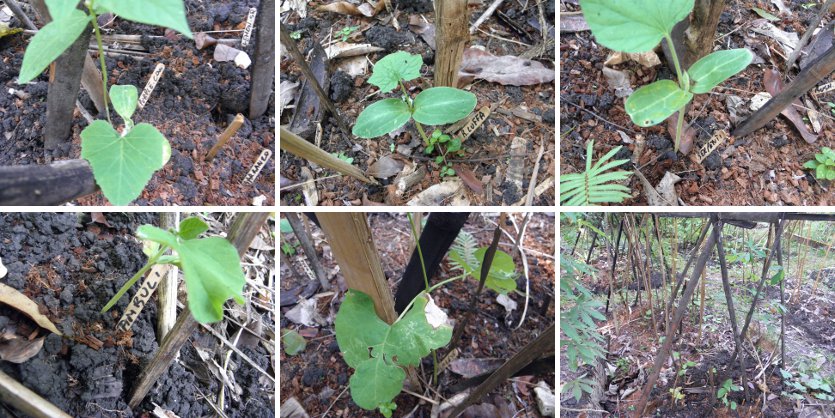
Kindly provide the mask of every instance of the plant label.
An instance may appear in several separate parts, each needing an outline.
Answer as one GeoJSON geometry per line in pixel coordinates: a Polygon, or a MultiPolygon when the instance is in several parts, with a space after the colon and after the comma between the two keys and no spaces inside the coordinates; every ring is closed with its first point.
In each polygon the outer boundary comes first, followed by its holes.
{"type": "Polygon", "coordinates": [[[461,130],[459,135],[462,141],[465,141],[474,131],[480,127],[490,114],[491,110],[489,106],[483,106],[480,110],[469,117],[464,125],[461,130]]]}
{"type": "Polygon", "coordinates": [[[141,312],[147,302],[156,289],[163,276],[168,273],[170,266],[163,264],[158,264],[153,266],[128,306],[117,324],[116,329],[123,332],[129,330],[134,322],[141,312]]]}
{"type": "Polygon", "coordinates": [[[272,155],[272,151],[266,148],[260,155],[250,170],[244,178],[243,183],[249,185],[253,184],[260,172],[269,160],[272,155]]]}
{"type": "Polygon", "coordinates": [[[158,63],[156,66],[139,98],[138,104],[138,108],[141,110],[146,104],[163,74],[166,66],[162,63],[158,63]]]}
{"type": "Polygon", "coordinates": [[[835,81],[834,81],[823,85],[815,89],[816,94],[821,94],[829,92],[835,90],[835,81]]]}
{"type": "Polygon", "coordinates": [[[257,8],[250,8],[247,19],[246,24],[241,42],[241,46],[244,48],[249,45],[252,33],[254,27],[255,19],[257,12],[257,8]]]}
{"type": "Polygon", "coordinates": [[[696,156],[698,163],[700,163],[709,155],[721,144],[725,142],[728,139],[729,135],[726,131],[722,130],[714,133],[714,134],[702,148],[698,150],[696,156]]]}

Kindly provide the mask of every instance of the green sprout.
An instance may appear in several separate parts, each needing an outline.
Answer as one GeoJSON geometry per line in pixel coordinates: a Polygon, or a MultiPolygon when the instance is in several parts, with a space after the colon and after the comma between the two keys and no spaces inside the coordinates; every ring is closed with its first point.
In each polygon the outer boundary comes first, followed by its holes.
{"type": "Polygon", "coordinates": [[[626,100],[625,109],[635,124],[642,127],[658,125],[675,113],[679,113],[675,136],[675,150],[679,151],[686,106],[692,101],[695,94],[709,93],[712,89],[747,67],[753,59],[753,54],[745,48],[717,51],[702,58],[687,69],[682,68],[673,43],[672,30],[676,24],[689,16],[694,6],[694,0],[670,0],[666,1],[644,0],[623,1],[619,0],[580,0],[580,4],[589,27],[599,43],[615,51],[637,53],[652,51],[662,40],[666,42],[671,54],[678,81],[660,80],[638,89],[626,100]]]}
{"type": "Polygon", "coordinates": [[[359,26],[346,26],[336,33],[336,36],[340,37],[342,42],[346,42],[347,40],[350,36],[352,34],[359,29],[359,26]]]}
{"type": "Polygon", "coordinates": [[[828,147],[823,147],[820,153],[816,154],[814,159],[806,162],[803,167],[814,170],[815,179],[822,180],[835,180],[835,151],[828,147]]]}

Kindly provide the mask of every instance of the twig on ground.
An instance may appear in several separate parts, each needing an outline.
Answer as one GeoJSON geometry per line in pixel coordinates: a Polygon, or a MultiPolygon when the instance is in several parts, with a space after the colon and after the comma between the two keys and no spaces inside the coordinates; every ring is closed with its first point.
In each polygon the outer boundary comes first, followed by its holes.
{"type": "Polygon", "coordinates": [[[493,2],[485,11],[474,23],[470,28],[468,32],[473,35],[480,25],[493,14],[498,7],[504,0],[494,0],[493,2]]]}

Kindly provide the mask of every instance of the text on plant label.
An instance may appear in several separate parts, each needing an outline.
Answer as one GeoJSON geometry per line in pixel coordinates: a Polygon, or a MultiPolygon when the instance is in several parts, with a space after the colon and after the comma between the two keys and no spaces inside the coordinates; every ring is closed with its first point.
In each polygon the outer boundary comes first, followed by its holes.
{"type": "Polygon", "coordinates": [[[166,66],[162,63],[158,63],[156,66],[139,98],[138,105],[140,110],[145,106],[156,86],[163,74],[166,66]]]}
{"type": "Polygon", "coordinates": [[[248,15],[246,24],[241,42],[241,46],[244,48],[249,45],[252,33],[254,27],[255,19],[257,12],[257,8],[250,8],[248,15]]]}
{"type": "Polygon", "coordinates": [[[123,332],[129,330],[134,322],[141,312],[147,302],[156,289],[163,275],[168,273],[170,266],[163,264],[158,264],[153,266],[134,297],[131,301],[117,324],[116,329],[123,332]]]}
{"type": "Polygon", "coordinates": [[[479,128],[491,113],[489,106],[483,106],[479,111],[472,115],[470,117],[467,122],[462,128],[459,135],[462,141],[466,140],[474,131],[479,128]]]}
{"type": "Polygon", "coordinates": [[[833,90],[835,90],[835,81],[833,81],[825,84],[815,89],[815,93],[821,94],[829,92],[833,90]]]}
{"type": "Polygon", "coordinates": [[[244,184],[253,184],[255,180],[272,155],[272,151],[266,148],[260,155],[250,170],[245,177],[243,181],[244,184]]]}
{"type": "Polygon", "coordinates": [[[729,135],[728,135],[727,131],[722,130],[714,133],[714,134],[703,147],[698,150],[696,156],[699,163],[700,163],[709,155],[721,144],[727,140],[729,135]]]}

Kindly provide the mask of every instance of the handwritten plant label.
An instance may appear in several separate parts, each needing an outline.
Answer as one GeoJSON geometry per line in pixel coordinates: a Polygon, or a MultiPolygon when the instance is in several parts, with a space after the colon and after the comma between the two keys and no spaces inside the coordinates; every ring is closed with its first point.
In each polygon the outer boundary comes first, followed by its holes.
{"type": "Polygon", "coordinates": [[[815,89],[816,94],[821,94],[829,92],[833,90],[835,90],[835,81],[834,81],[823,85],[815,89]]]}
{"type": "Polygon", "coordinates": [[[141,110],[145,105],[149,99],[157,84],[161,78],[163,74],[166,66],[162,63],[158,63],[156,66],[139,98],[138,104],[138,108],[141,110]]]}
{"type": "Polygon", "coordinates": [[[480,127],[487,118],[490,115],[491,111],[489,106],[483,106],[480,110],[469,117],[466,123],[462,128],[459,135],[463,142],[465,140],[479,127],[480,127]]]}
{"type": "Polygon", "coordinates": [[[123,332],[129,330],[134,322],[141,312],[147,302],[156,289],[163,276],[168,273],[170,266],[163,264],[158,264],[153,266],[128,306],[117,324],[116,329],[123,332]]]}
{"type": "Polygon", "coordinates": [[[249,45],[252,33],[254,27],[255,19],[257,12],[257,8],[250,8],[248,15],[246,24],[241,42],[241,46],[244,48],[249,45]]]}
{"type": "Polygon", "coordinates": [[[696,156],[698,163],[700,163],[723,143],[730,137],[727,131],[722,130],[714,133],[714,134],[701,149],[698,150],[696,156]]]}
{"type": "Polygon", "coordinates": [[[261,171],[269,160],[272,155],[272,151],[266,148],[260,155],[250,170],[244,178],[243,183],[249,185],[253,184],[255,180],[261,171]]]}

